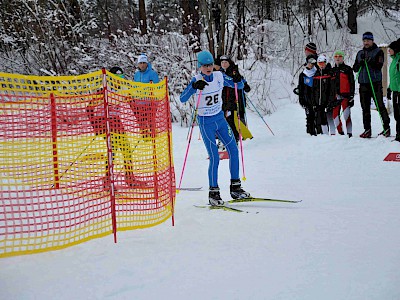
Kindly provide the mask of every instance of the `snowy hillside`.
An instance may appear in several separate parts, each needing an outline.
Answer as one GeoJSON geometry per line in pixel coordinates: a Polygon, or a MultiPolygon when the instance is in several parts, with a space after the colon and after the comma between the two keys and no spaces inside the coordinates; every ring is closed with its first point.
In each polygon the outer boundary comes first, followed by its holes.
{"type": "MultiPolygon", "coordinates": [[[[345,135],[309,137],[305,132],[304,112],[298,104],[287,103],[271,116],[264,118],[274,132],[274,137],[256,113],[249,113],[249,123],[255,139],[244,142],[245,169],[247,180],[242,185],[255,196],[274,197],[285,199],[303,199],[301,204],[256,203],[236,204],[250,213],[239,213],[197,208],[192,205],[207,203],[207,156],[197,128],[195,129],[182,186],[203,186],[200,192],[182,192],[177,195],[176,210],[176,224],[173,228],[170,221],[154,228],[119,233],[119,243],[114,244],[111,236],[87,242],[64,250],[0,260],[0,299],[264,299],[283,300],[292,299],[307,300],[314,299],[391,300],[400,299],[400,222],[399,177],[400,163],[382,161],[389,152],[400,152],[400,144],[381,137],[368,140],[357,138],[362,131],[361,111],[357,95],[352,113],[355,138],[348,139],[345,135]]],[[[174,155],[177,180],[180,175],[187,142],[187,128],[174,126],[174,155]]],[[[229,178],[227,160],[220,163],[220,185],[224,199],[228,199],[229,178]]],[[[381,131],[378,115],[373,111],[373,135],[381,131]]],[[[394,130],[394,119],[391,124],[394,130]]]]}

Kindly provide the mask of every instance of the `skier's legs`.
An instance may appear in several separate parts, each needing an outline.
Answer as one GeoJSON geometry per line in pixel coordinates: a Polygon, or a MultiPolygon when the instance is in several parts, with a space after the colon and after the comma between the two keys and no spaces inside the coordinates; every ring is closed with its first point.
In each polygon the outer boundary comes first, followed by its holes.
{"type": "Polygon", "coordinates": [[[352,134],[352,127],[351,112],[349,104],[349,99],[346,98],[342,100],[342,104],[343,117],[345,121],[346,125],[347,134],[352,134]]]}
{"type": "Polygon", "coordinates": [[[333,116],[333,111],[328,111],[327,113],[326,111],[326,116],[329,129],[329,131],[331,135],[335,135],[336,130],[333,116]]]}
{"type": "MultiPolygon", "coordinates": [[[[212,187],[218,187],[218,168],[220,159],[219,158],[218,147],[216,143],[216,139],[215,139],[217,132],[217,123],[215,122],[204,124],[204,121],[199,117],[199,126],[203,141],[209,156],[209,166],[208,170],[209,186],[212,187]]],[[[223,141],[220,135],[217,136],[223,141]]]]}
{"type": "Polygon", "coordinates": [[[239,159],[238,148],[234,136],[230,127],[224,119],[218,120],[218,126],[217,133],[220,139],[224,144],[228,153],[229,157],[229,164],[231,179],[239,179],[239,159]]]}
{"type": "Polygon", "coordinates": [[[393,92],[393,96],[392,99],[393,103],[394,117],[396,121],[396,135],[400,135],[400,92],[393,92]]]}
{"type": "Polygon", "coordinates": [[[364,130],[371,130],[371,99],[372,95],[371,88],[366,84],[360,84],[359,92],[360,94],[360,101],[362,109],[364,130]]]}
{"type": "Polygon", "coordinates": [[[336,128],[339,134],[343,134],[342,122],[341,121],[340,116],[340,112],[341,106],[339,105],[335,107],[334,107],[332,112],[333,122],[334,120],[334,125],[336,128]]]}

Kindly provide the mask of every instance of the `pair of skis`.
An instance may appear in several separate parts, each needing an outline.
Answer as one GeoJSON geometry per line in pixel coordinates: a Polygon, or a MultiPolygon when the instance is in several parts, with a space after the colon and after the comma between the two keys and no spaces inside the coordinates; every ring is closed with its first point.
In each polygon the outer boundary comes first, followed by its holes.
{"type": "Polygon", "coordinates": [[[220,206],[202,205],[194,205],[195,207],[202,208],[207,208],[211,210],[219,209],[227,211],[237,212],[239,213],[243,212],[250,213],[247,211],[245,211],[232,206],[230,204],[234,203],[255,202],[269,202],[290,203],[298,203],[303,201],[301,200],[290,200],[276,199],[270,198],[250,197],[246,197],[248,198],[234,199],[226,201],[224,205],[220,206]]]}

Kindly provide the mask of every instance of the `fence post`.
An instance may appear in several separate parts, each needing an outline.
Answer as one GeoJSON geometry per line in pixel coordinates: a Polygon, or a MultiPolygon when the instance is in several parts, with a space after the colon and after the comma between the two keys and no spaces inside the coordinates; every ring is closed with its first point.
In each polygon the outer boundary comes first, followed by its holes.
{"type": "Polygon", "coordinates": [[[57,138],[57,116],[55,98],[53,93],[50,94],[51,117],[51,122],[52,140],[53,158],[54,180],[54,184],[55,188],[59,189],[60,187],[59,179],[58,160],[57,138]]]}

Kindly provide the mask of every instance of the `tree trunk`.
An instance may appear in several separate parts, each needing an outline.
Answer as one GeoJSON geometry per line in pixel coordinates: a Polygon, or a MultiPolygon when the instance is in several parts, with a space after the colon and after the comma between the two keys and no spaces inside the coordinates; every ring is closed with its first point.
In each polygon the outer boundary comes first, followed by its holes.
{"type": "Polygon", "coordinates": [[[245,39],[244,32],[244,22],[245,4],[245,0],[238,0],[237,3],[237,26],[238,38],[237,57],[238,61],[243,59],[244,50],[245,46],[244,43],[245,39]]]}
{"type": "Polygon", "coordinates": [[[145,4],[145,0],[139,0],[139,26],[141,34],[142,35],[146,35],[147,33],[147,20],[145,4]]]}
{"type": "Polygon", "coordinates": [[[226,9],[224,0],[220,0],[220,8],[221,14],[220,25],[221,25],[219,37],[219,45],[217,53],[218,57],[224,54],[225,52],[225,34],[226,14],[226,9]]]}
{"type": "Polygon", "coordinates": [[[332,0],[329,0],[329,4],[333,14],[334,14],[335,19],[338,26],[338,28],[343,28],[343,27],[337,14],[335,10],[333,5],[332,0]]]}
{"type": "Polygon", "coordinates": [[[214,45],[215,45],[214,40],[214,33],[211,18],[211,14],[210,10],[208,6],[207,0],[201,0],[201,8],[204,22],[204,26],[208,41],[209,46],[209,50],[213,56],[215,56],[214,45]]]}
{"type": "Polygon", "coordinates": [[[199,6],[198,0],[181,0],[181,7],[183,11],[182,30],[183,35],[189,35],[189,46],[195,54],[200,51],[200,33],[199,14],[197,10],[199,6]]]}
{"type": "Polygon", "coordinates": [[[357,0],[350,0],[350,4],[348,8],[348,20],[347,25],[350,30],[350,33],[353,34],[357,34],[358,29],[357,28],[357,0]]]}

